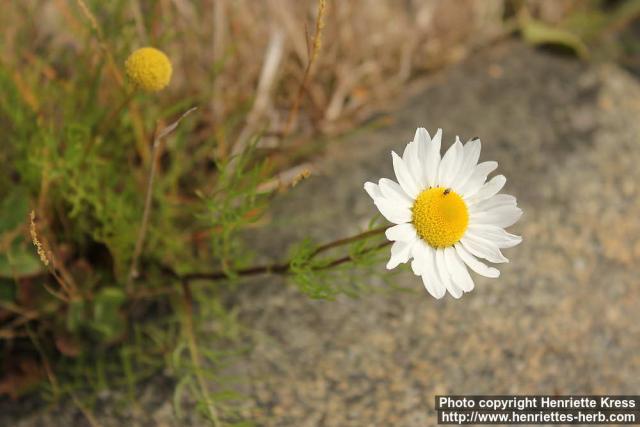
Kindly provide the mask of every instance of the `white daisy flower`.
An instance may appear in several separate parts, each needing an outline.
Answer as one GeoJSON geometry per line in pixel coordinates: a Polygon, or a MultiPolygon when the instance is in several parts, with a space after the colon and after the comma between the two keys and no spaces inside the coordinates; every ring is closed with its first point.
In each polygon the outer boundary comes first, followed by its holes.
{"type": "Polygon", "coordinates": [[[387,269],[391,269],[412,259],[411,265],[413,272],[421,277],[428,292],[435,298],[442,298],[447,291],[456,299],[473,289],[474,283],[466,267],[483,276],[495,278],[501,273],[495,268],[489,267],[477,258],[482,258],[493,263],[508,262],[499,249],[512,247],[520,243],[522,238],[504,231],[521,217],[522,212],[513,196],[499,193],[507,180],[502,174],[487,180],[488,175],[497,168],[497,161],[478,162],[482,142],[476,137],[463,145],[458,137],[441,159],[440,153],[442,133],[440,128],[432,139],[424,128],[418,128],[413,141],[407,144],[402,157],[392,152],[393,166],[398,182],[385,178],[380,179],[378,183],[366,182],[364,187],[384,217],[395,225],[386,230],[386,237],[393,243],[387,269]]]}

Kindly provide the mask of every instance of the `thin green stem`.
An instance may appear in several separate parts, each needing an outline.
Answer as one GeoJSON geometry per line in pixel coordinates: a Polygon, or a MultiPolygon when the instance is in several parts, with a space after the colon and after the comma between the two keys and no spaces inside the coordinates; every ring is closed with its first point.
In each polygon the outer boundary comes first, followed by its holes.
{"type": "Polygon", "coordinates": [[[353,243],[360,240],[366,239],[373,236],[383,233],[388,228],[385,226],[369,230],[350,237],[339,239],[320,246],[313,252],[312,257],[313,257],[325,251],[341,246],[353,243]]]}
{"type": "Polygon", "coordinates": [[[205,401],[205,405],[210,419],[214,427],[218,427],[220,424],[216,408],[211,398],[207,389],[204,377],[202,375],[202,365],[193,324],[193,299],[189,283],[185,281],[182,281],[183,302],[185,315],[183,321],[183,325],[184,331],[187,337],[188,344],[191,360],[195,368],[195,374],[198,385],[205,401]]]}

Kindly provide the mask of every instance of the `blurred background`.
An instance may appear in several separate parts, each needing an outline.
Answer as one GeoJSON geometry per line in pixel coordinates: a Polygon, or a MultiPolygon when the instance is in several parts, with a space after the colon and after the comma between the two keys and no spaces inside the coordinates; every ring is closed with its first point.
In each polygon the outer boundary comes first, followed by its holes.
{"type": "Polygon", "coordinates": [[[0,425],[124,425],[423,426],[436,424],[433,400],[435,394],[635,394],[640,384],[638,301],[639,217],[640,1],[500,0],[349,1],[239,0],[183,1],[11,0],[4,2],[0,19],[0,125],[3,131],[0,164],[0,425]],[[392,174],[389,150],[401,150],[419,126],[444,129],[445,144],[478,136],[483,140],[483,160],[497,160],[508,181],[505,192],[516,195],[526,214],[513,231],[524,236],[523,244],[511,250],[499,280],[476,279],[476,290],[459,301],[431,299],[409,271],[387,276],[382,258],[317,276],[303,270],[290,280],[276,276],[245,277],[237,273],[265,263],[299,259],[311,247],[365,230],[377,212],[362,189],[363,182],[392,174]],[[173,64],[173,78],[166,90],[151,94],[134,91],[123,70],[126,57],[142,45],[163,49],[173,64]],[[143,249],[137,250],[151,165],[158,166],[143,249]],[[154,151],[154,136],[193,106],[198,107],[154,151]],[[215,280],[179,280],[192,272],[207,272],[215,280]]]}

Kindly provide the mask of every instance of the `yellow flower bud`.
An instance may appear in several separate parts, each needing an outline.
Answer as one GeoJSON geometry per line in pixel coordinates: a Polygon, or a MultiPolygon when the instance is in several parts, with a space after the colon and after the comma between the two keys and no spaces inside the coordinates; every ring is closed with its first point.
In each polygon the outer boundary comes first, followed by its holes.
{"type": "Polygon", "coordinates": [[[135,85],[144,90],[150,92],[156,92],[162,90],[169,84],[172,73],[172,66],[168,57],[160,50],[150,47],[143,47],[132,52],[125,62],[125,67],[127,75],[135,85]]]}

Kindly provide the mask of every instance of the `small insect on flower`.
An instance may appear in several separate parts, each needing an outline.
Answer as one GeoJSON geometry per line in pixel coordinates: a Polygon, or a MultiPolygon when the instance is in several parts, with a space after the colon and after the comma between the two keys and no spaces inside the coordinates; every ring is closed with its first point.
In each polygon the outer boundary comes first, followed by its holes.
{"type": "Polygon", "coordinates": [[[498,270],[483,263],[478,257],[494,263],[508,262],[499,249],[512,247],[520,243],[522,238],[504,231],[521,217],[522,212],[513,196],[498,193],[507,181],[502,174],[487,180],[488,175],[497,168],[497,161],[478,162],[481,148],[480,138],[473,138],[463,145],[458,137],[442,158],[440,153],[442,133],[440,128],[432,139],[424,128],[418,128],[414,138],[406,147],[402,157],[392,151],[393,167],[398,182],[385,178],[380,179],[378,183],[366,182],[364,187],[384,217],[395,225],[386,230],[386,237],[393,243],[387,268],[391,269],[410,260],[413,272],[421,277],[428,292],[437,299],[442,298],[447,291],[456,299],[473,289],[475,285],[466,267],[483,276],[494,278],[499,276],[498,270]]]}
{"type": "Polygon", "coordinates": [[[125,67],[126,73],[133,83],[138,87],[148,92],[156,92],[162,90],[169,84],[172,73],[172,66],[168,57],[160,50],[150,47],[143,47],[132,52],[125,62],[125,67]]]}

